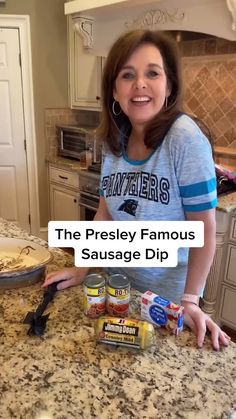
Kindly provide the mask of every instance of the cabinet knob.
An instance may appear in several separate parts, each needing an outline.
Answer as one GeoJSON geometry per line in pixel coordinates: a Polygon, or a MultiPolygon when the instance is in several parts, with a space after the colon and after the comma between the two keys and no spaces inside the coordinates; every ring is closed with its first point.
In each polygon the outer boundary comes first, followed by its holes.
{"type": "Polygon", "coordinates": [[[74,203],[77,203],[77,199],[74,199],[74,203]]]}
{"type": "Polygon", "coordinates": [[[100,100],[102,98],[100,96],[96,96],[96,100],[100,100]]]}

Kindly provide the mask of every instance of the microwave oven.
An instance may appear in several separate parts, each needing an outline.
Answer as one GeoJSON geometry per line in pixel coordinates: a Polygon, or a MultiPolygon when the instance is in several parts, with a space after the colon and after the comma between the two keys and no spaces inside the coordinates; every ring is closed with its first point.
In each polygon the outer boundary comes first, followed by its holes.
{"type": "Polygon", "coordinates": [[[89,126],[81,126],[57,125],[56,128],[57,132],[58,144],[58,155],[65,157],[72,157],[79,160],[82,153],[86,150],[92,151],[92,155],[93,163],[100,163],[101,159],[101,146],[100,142],[96,139],[96,128],[89,126]]]}

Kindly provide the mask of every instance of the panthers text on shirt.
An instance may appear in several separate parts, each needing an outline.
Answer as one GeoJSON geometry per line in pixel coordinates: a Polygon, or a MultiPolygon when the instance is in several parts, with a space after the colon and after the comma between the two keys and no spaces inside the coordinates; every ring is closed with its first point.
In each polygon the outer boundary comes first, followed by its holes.
{"type": "Polygon", "coordinates": [[[156,174],[141,171],[139,172],[121,172],[113,173],[108,176],[104,176],[102,180],[102,188],[103,192],[106,197],[117,196],[129,196],[140,197],[146,199],[150,201],[160,202],[163,204],[168,205],[170,197],[169,190],[170,186],[170,182],[167,178],[163,177],[158,178],[156,174]]]}

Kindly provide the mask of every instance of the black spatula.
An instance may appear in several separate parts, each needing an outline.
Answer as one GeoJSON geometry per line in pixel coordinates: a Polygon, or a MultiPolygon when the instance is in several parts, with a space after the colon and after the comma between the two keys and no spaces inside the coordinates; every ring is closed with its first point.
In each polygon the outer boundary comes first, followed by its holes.
{"type": "Polygon", "coordinates": [[[59,281],[48,286],[43,295],[43,301],[39,305],[35,312],[28,312],[23,322],[23,323],[28,324],[30,324],[30,327],[27,333],[29,335],[33,335],[42,336],[44,333],[46,328],[46,324],[49,317],[49,313],[45,315],[43,315],[43,314],[49,303],[53,300],[54,296],[57,291],[57,286],[60,281],[59,281]]]}

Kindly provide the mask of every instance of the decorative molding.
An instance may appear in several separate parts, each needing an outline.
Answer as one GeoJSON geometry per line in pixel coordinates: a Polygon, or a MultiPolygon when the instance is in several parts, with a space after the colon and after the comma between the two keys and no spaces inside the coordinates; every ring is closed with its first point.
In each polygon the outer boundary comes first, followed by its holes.
{"type": "Polygon", "coordinates": [[[153,28],[153,29],[158,27],[159,25],[163,25],[169,21],[172,22],[179,22],[184,20],[185,16],[185,12],[178,9],[177,8],[174,12],[166,11],[168,10],[155,9],[157,10],[152,10],[145,12],[145,14],[141,17],[137,19],[125,22],[125,26],[128,28],[149,28],[149,29],[153,28]]]}
{"type": "Polygon", "coordinates": [[[232,15],[233,22],[232,23],[232,30],[235,31],[236,31],[236,0],[226,0],[226,3],[228,8],[232,15]]]}
{"type": "Polygon", "coordinates": [[[94,44],[94,19],[90,17],[82,16],[78,16],[74,18],[73,19],[74,27],[78,34],[82,36],[83,40],[83,44],[84,48],[90,49],[93,48],[94,44]]]}
{"type": "Polygon", "coordinates": [[[217,295],[219,287],[221,284],[221,272],[223,264],[222,265],[223,255],[225,244],[226,234],[222,233],[217,233],[216,236],[217,241],[216,242],[216,249],[214,259],[209,273],[207,279],[206,284],[203,295],[202,304],[202,310],[210,316],[217,320],[218,313],[217,312],[217,295]]]}

